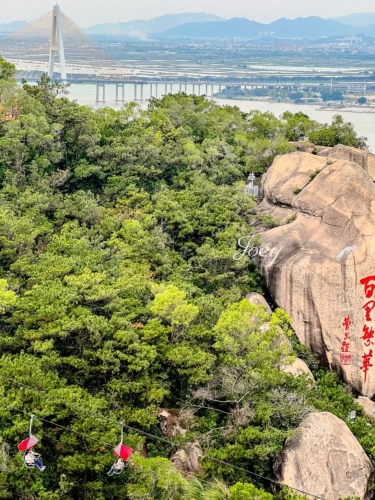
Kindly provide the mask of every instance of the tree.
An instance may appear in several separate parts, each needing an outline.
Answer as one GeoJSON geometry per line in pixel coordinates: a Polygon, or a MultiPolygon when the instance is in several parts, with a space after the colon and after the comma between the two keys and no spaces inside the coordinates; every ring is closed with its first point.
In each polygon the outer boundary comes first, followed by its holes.
{"type": "Polygon", "coordinates": [[[68,90],[69,84],[62,84],[56,81],[52,82],[51,78],[45,73],[41,75],[40,79],[37,83],[37,85],[29,85],[25,79],[22,80],[23,88],[27,93],[35,98],[44,104],[51,105],[54,103],[54,99],[59,96],[68,95],[68,90]]]}
{"type": "Polygon", "coordinates": [[[290,112],[285,112],[281,117],[285,124],[284,127],[286,137],[290,141],[298,141],[303,140],[314,130],[318,128],[318,123],[310,119],[305,113],[299,112],[294,114],[290,112]]]}
{"type": "Polygon", "coordinates": [[[366,104],[367,102],[367,98],[365,97],[361,97],[357,99],[357,103],[361,105],[366,104]]]}
{"type": "MultiPolygon", "coordinates": [[[[237,107],[222,107],[201,97],[180,94],[152,100],[147,111],[132,103],[118,111],[107,109],[96,111],[69,101],[60,86],[43,77],[38,86],[19,88],[12,79],[0,81],[3,110],[12,110],[12,120],[0,119],[0,321],[0,453],[3,464],[0,473],[0,497],[81,500],[86,499],[181,499],[194,487],[168,460],[179,446],[200,442],[203,455],[193,498],[253,498],[270,500],[270,485],[254,478],[254,485],[243,469],[273,478],[273,464],[283,449],[284,443],[311,409],[332,411],[344,420],[354,403],[335,375],[316,371],[319,362],[291,336],[290,319],[278,309],[271,315],[243,299],[249,291],[263,292],[263,281],[252,260],[234,260],[238,239],[245,236],[254,220],[255,201],[244,193],[244,181],[251,167],[261,173],[269,167],[275,155],[292,150],[287,141],[307,135],[331,143],[362,144],[352,125],[337,116],[330,125],[319,125],[303,114],[286,114],[279,119],[269,113],[242,113],[237,107]],[[34,432],[47,467],[43,477],[25,469],[16,445],[28,434],[30,412],[35,415],[34,432]],[[106,473],[113,462],[113,447],[119,442],[120,422],[126,423],[124,442],[135,450],[123,475],[110,479],[106,473]],[[297,355],[302,356],[316,372],[316,386],[302,376],[296,379],[279,370],[297,355]],[[164,439],[158,418],[161,408],[168,408],[182,431],[164,439]],[[216,463],[212,458],[227,461],[237,467],[216,463]]],[[[358,418],[353,430],[371,459],[375,460],[375,432],[358,407],[358,418]]]]}
{"type": "Polygon", "coordinates": [[[314,144],[332,147],[338,144],[341,144],[362,149],[366,149],[366,142],[367,138],[363,137],[358,137],[354,129],[354,126],[349,122],[345,122],[341,115],[334,115],[331,125],[325,125],[320,127],[316,130],[310,132],[309,137],[314,144]]]}
{"type": "Polygon", "coordinates": [[[341,91],[336,90],[332,91],[324,90],[321,92],[321,96],[324,101],[342,101],[343,99],[343,95],[341,91]]]}
{"type": "Polygon", "coordinates": [[[0,314],[4,314],[7,310],[14,306],[17,300],[17,297],[14,291],[8,290],[8,285],[5,279],[0,279],[0,314]]]}
{"type": "Polygon", "coordinates": [[[14,77],[16,73],[16,69],[14,65],[13,64],[6,61],[0,56],[0,80],[8,80],[14,78],[14,77]]]}

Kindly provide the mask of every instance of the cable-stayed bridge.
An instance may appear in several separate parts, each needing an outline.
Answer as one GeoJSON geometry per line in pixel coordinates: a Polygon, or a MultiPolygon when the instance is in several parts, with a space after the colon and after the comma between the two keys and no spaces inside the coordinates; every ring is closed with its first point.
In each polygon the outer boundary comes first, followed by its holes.
{"type": "Polygon", "coordinates": [[[72,79],[89,78],[100,80],[105,79],[123,79],[134,75],[134,71],[128,69],[119,62],[114,60],[89,36],[61,11],[57,4],[53,10],[13,32],[0,42],[0,54],[7,60],[14,63],[18,70],[41,72],[45,72],[52,78],[68,81],[72,79]]]}
{"type": "MultiPolygon", "coordinates": [[[[115,60],[95,41],[62,12],[57,4],[53,10],[13,32],[0,42],[0,54],[7,60],[15,64],[20,76],[25,76],[29,80],[37,80],[42,73],[47,73],[51,78],[72,83],[96,83],[96,102],[106,102],[106,84],[116,84],[115,97],[116,102],[125,102],[125,89],[132,85],[134,100],[144,100],[145,87],[149,86],[150,96],[158,97],[164,94],[192,90],[192,93],[212,97],[216,89],[220,92],[234,85],[246,88],[285,88],[297,90],[302,86],[309,85],[305,82],[291,81],[282,83],[277,76],[268,79],[255,75],[244,78],[233,78],[221,75],[210,79],[186,74],[161,75],[156,71],[147,71],[147,77],[136,70],[129,69],[120,61],[115,60]]],[[[334,81],[330,78],[330,88],[345,89],[349,86],[358,85],[358,82],[334,81]]],[[[367,86],[366,81],[360,84],[367,86]]]]}

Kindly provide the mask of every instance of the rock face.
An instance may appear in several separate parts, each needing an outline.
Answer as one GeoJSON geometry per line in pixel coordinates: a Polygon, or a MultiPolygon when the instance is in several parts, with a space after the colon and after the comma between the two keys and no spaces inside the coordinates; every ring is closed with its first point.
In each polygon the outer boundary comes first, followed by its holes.
{"type": "Polygon", "coordinates": [[[370,177],[375,181],[375,155],[371,153],[369,153],[368,156],[368,162],[367,171],[370,177]]]}
{"type": "Polygon", "coordinates": [[[177,434],[186,435],[186,430],[181,427],[178,417],[167,410],[164,409],[159,412],[158,417],[161,429],[164,435],[170,437],[175,438],[177,434]]]}
{"type": "Polygon", "coordinates": [[[372,498],[372,484],[374,472],[371,462],[358,442],[345,423],[329,412],[309,414],[299,427],[295,436],[287,442],[275,468],[276,475],[279,482],[286,485],[329,500],[339,500],[340,498],[355,497],[365,500],[372,498]]]}
{"type": "Polygon", "coordinates": [[[363,395],[371,397],[375,394],[375,340],[373,330],[375,326],[375,184],[358,164],[345,160],[331,160],[306,153],[297,152],[277,158],[262,180],[265,198],[258,208],[259,212],[270,215],[293,214],[295,219],[291,223],[271,229],[261,234],[261,245],[272,250],[272,258],[260,259],[260,267],[269,290],[276,304],[287,311],[293,320],[293,327],[301,342],[311,348],[330,369],[340,372],[345,380],[363,395]]]}
{"type": "Polygon", "coordinates": [[[317,153],[318,156],[336,159],[346,160],[355,162],[362,167],[369,176],[375,181],[375,155],[366,151],[342,145],[338,145],[334,147],[321,148],[320,146],[316,147],[317,153]]]}
{"type": "Polygon", "coordinates": [[[329,147],[325,148],[319,149],[317,155],[321,157],[328,157],[332,149],[332,147],[329,147]]]}
{"type": "Polygon", "coordinates": [[[246,297],[249,302],[254,305],[259,306],[264,306],[269,314],[272,314],[272,310],[265,298],[261,295],[255,292],[250,292],[246,297]]]}
{"type": "Polygon", "coordinates": [[[199,461],[203,454],[201,449],[198,443],[188,443],[185,447],[185,449],[180,450],[174,454],[171,458],[172,463],[174,464],[175,468],[179,470],[185,474],[190,475],[199,473],[200,469],[199,461]]]}
{"type": "Polygon", "coordinates": [[[364,412],[367,417],[373,420],[375,420],[375,403],[370,399],[362,396],[357,398],[356,402],[362,406],[364,412]]]}
{"type": "Polygon", "coordinates": [[[306,363],[302,360],[298,358],[293,362],[293,363],[282,368],[283,372],[294,376],[295,377],[302,376],[300,375],[305,375],[310,379],[314,381],[314,377],[312,373],[306,363]]]}
{"type": "Polygon", "coordinates": [[[308,141],[291,141],[288,143],[292,146],[298,151],[310,153],[312,154],[315,150],[315,145],[311,143],[308,141]]]}
{"type": "MultiPolygon", "coordinates": [[[[187,442],[183,449],[178,450],[170,459],[176,469],[187,475],[193,475],[199,472],[200,468],[199,461],[203,455],[202,450],[198,442],[187,442]]],[[[177,434],[186,435],[187,430],[182,427],[178,416],[163,408],[158,415],[160,427],[164,435],[170,438],[175,438],[177,434]]]]}
{"type": "Polygon", "coordinates": [[[328,156],[330,158],[334,158],[342,160],[346,160],[357,163],[359,165],[363,168],[365,172],[368,172],[368,158],[369,154],[368,151],[346,146],[340,144],[330,149],[328,156]]]}

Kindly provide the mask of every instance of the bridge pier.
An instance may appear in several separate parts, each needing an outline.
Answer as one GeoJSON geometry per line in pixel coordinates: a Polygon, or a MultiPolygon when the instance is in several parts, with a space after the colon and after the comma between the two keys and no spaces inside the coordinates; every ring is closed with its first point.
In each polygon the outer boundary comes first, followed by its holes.
{"type": "Polygon", "coordinates": [[[125,84],[123,83],[116,83],[116,97],[115,101],[118,102],[125,102],[125,84]],[[122,99],[119,99],[119,91],[121,88],[122,99]]]}
{"type": "Polygon", "coordinates": [[[165,84],[165,95],[169,94],[168,93],[168,84],[165,84]]]}
{"type": "Polygon", "coordinates": [[[105,83],[101,82],[97,82],[96,85],[96,103],[104,103],[106,102],[105,97],[105,83]],[[102,99],[100,99],[100,90],[102,90],[102,99]]]}

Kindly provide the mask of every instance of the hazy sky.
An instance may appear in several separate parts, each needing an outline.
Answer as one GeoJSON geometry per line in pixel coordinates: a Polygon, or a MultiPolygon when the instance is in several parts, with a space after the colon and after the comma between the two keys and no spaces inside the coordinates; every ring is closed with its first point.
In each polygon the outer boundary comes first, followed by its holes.
{"type": "MultiPolygon", "coordinates": [[[[375,12],[375,4],[374,0],[306,0],[180,0],[59,0],[60,8],[81,27],[88,27],[94,24],[109,22],[118,22],[136,19],[147,19],[167,13],[196,12],[205,12],[215,14],[225,18],[238,17],[245,17],[261,22],[270,22],[281,17],[293,18],[303,16],[318,15],[322,17],[340,16],[354,12],[375,12]]],[[[54,0],[0,0],[0,23],[22,20],[30,21],[52,9],[54,0]]]]}

